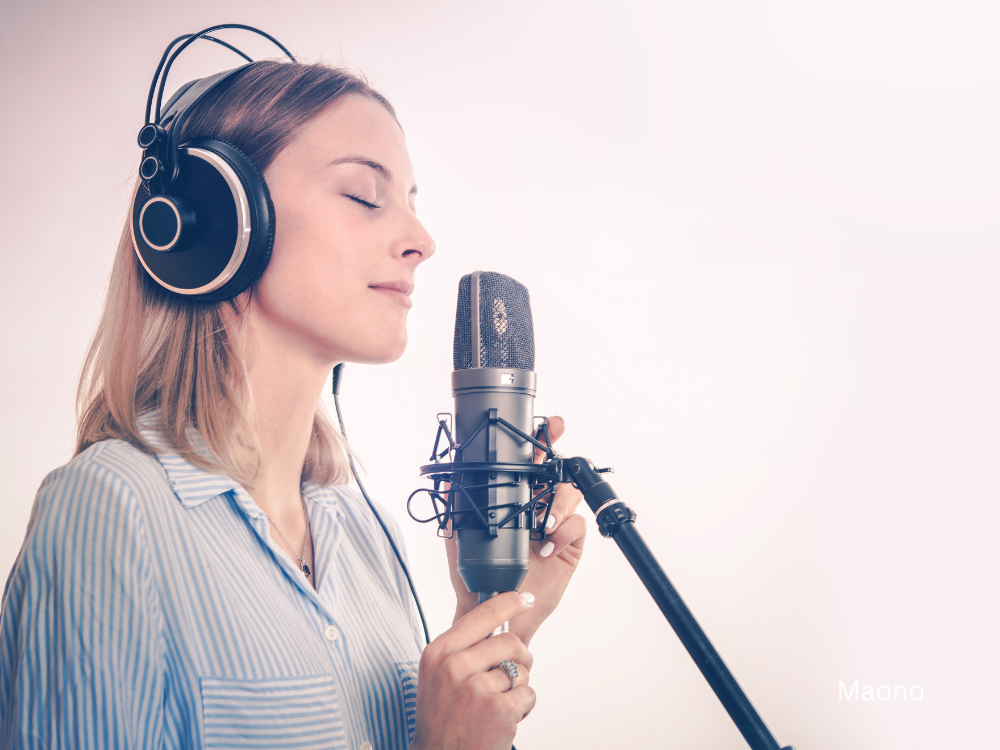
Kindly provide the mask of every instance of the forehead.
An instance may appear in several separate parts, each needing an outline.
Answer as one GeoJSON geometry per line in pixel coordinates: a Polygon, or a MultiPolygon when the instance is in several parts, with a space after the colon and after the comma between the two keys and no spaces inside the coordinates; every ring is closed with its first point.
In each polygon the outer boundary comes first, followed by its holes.
{"type": "Polygon", "coordinates": [[[403,132],[393,116],[378,102],[360,95],[348,95],[337,101],[303,126],[293,141],[285,148],[280,156],[297,163],[315,165],[319,162],[325,165],[334,160],[349,155],[362,156],[383,164],[405,181],[412,182],[412,170],[403,132]]]}

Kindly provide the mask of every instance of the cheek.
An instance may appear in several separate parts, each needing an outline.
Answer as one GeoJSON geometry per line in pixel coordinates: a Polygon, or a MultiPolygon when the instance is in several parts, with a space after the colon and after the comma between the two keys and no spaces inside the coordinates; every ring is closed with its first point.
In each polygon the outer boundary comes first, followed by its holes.
{"type": "Polygon", "coordinates": [[[359,255],[356,250],[359,241],[358,226],[336,209],[341,208],[321,194],[315,197],[301,194],[294,200],[275,202],[276,234],[273,252],[265,277],[269,274],[274,278],[274,286],[279,285],[288,293],[293,295],[306,290],[331,292],[358,272],[359,255]]]}
{"type": "Polygon", "coordinates": [[[305,324],[315,324],[343,314],[353,304],[356,294],[352,280],[357,271],[351,262],[351,256],[337,240],[326,233],[298,225],[285,231],[278,229],[271,259],[258,284],[258,296],[264,310],[273,317],[305,324]]]}
{"type": "Polygon", "coordinates": [[[347,357],[354,361],[385,362],[399,358],[406,343],[405,315],[386,305],[384,300],[368,289],[368,284],[378,279],[377,237],[372,237],[370,227],[353,216],[336,216],[332,210],[317,210],[310,206],[287,207],[279,213],[276,201],[276,237],[271,259],[257,286],[254,303],[261,321],[279,337],[289,337],[310,348],[320,357],[347,357]]]}

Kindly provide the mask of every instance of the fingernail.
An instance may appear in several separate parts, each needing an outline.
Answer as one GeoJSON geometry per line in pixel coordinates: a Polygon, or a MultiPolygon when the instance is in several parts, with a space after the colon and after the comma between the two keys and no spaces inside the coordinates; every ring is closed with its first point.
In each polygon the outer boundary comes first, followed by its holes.
{"type": "Polygon", "coordinates": [[[532,606],[534,604],[535,598],[533,594],[528,592],[524,592],[520,594],[522,598],[528,606],[532,606]]]}
{"type": "Polygon", "coordinates": [[[547,530],[551,530],[556,524],[556,520],[554,516],[550,514],[546,521],[545,526],[547,530]]]}
{"type": "Polygon", "coordinates": [[[551,555],[554,549],[554,544],[550,541],[545,544],[541,549],[539,553],[541,557],[545,558],[551,555]]]}

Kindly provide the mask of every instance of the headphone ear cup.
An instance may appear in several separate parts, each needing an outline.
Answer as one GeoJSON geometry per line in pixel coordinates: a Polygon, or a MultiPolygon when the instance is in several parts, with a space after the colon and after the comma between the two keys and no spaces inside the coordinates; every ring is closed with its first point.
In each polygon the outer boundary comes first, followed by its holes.
{"type": "Polygon", "coordinates": [[[231,279],[217,290],[202,294],[198,298],[204,301],[220,301],[234,297],[246,290],[260,277],[267,265],[272,253],[275,234],[275,223],[274,208],[265,179],[258,169],[242,151],[232,144],[217,138],[205,138],[190,142],[189,146],[213,152],[225,159],[237,174],[242,184],[250,213],[250,239],[244,258],[231,279]]]}
{"type": "Polygon", "coordinates": [[[137,255],[151,277],[167,290],[199,300],[213,302],[232,298],[249,288],[267,266],[273,246],[275,227],[274,209],[265,180],[252,162],[236,146],[216,138],[201,138],[181,145],[178,156],[180,171],[179,179],[170,186],[168,196],[151,196],[142,184],[133,200],[132,235],[137,255]],[[150,213],[146,204],[165,199],[190,211],[191,232],[186,234],[183,242],[165,249],[163,245],[151,245],[144,221],[150,213]]]}

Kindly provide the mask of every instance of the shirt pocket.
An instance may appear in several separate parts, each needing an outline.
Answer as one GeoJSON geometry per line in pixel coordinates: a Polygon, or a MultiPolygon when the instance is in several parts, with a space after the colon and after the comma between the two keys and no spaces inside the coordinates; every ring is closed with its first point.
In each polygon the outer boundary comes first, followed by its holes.
{"type": "Polygon", "coordinates": [[[205,678],[200,679],[204,727],[204,747],[209,748],[285,748],[295,750],[347,748],[347,741],[335,685],[331,675],[259,679],[205,678]]]}
{"type": "Polygon", "coordinates": [[[419,660],[396,662],[395,664],[403,692],[404,708],[409,739],[412,741],[415,729],[416,713],[417,683],[419,660]]]}

